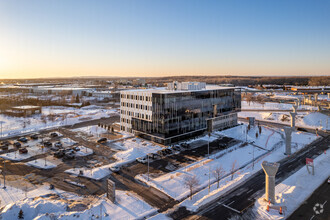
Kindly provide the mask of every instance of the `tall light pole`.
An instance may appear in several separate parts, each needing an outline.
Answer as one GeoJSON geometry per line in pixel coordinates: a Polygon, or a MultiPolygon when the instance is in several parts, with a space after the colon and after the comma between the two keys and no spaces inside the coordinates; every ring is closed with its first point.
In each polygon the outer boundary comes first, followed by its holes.
{"type": "Polygon", "coordinates": [[[4,179],[4,184],[3,189],[6,189],[5,180],[5,160],[3,161],[4,165],[2,172],[4,179]]]}
{"type": "Polygon", "coordinates": [[[1,128],[1,139],[2,137],[2,124],[5,122],[1,121],[0,120],[1,128]]]}
{"type": "Polygon", "coordinates": [[[208,157],[209,159],[210,151],[209,153],[210,141],[210,137],[211,135],[209,131],[208,136],[209,136],[208,141],[208,157]]]}
{"type": "Polygon", "coordinates": [[[147,158],[148,168],[148,182],[149,180],[149,154],[147,154],[147,158]]]}

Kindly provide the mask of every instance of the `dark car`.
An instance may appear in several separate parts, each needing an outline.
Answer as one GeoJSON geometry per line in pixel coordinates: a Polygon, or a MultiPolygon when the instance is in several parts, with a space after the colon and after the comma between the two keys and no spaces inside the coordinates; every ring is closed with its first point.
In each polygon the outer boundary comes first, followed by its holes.
{"type": "Polygon", "coordinates": [[[78,151],[80,151],[80,148],[77,146],[71,148],[73,149],[73,150],[77,152],[78,151]]]}
{"type": "Polygon", "coordinates": [[[56,142],[54,145],[55,147],[62,148],[62,143],[60,142],[56,142]]]}
{"type": "Polygon", "coordinates": [[[52,145],[52,143],[48,141],[47,141],[43,143],[45,147],[51,147],[52,145]]]}
{"type": "Polygon", "coordinates": [[[64,154],[63,159],[67,160],[74,159],[75,155],[73,153],[69,152],[68,152],[64,154]]]}
{"type": "Polygon", "coordinates": [[[100,138],[98,141],[97,139],[97,143],[103,143],[107,141],[107,138],[103,137],[104,138],[100,138]]]}
{"type": "Polygon", "coordinates": [[[17,142],[16,141],[13,145],[17,148],[21,147],[21,143],[17,142]]]}
{"type": "Polygon", "coordinates": [[[0,148],[3,150],[8,150],[8,145],[1,145],[0,148]]]}
{"type": "Polygon", "coordinates": [[[20,154],[24,154],[28,153],[28,150],[26,148],[23,148],[19,149],[19,151],[20,154]]]}
{"type": "Polygon", "coordinates": [[[24,137],[22,137],[17,140],[24,143],[25,143],[29,140],[28,139],[24,137]]]}
{"type": "Polygon", "coordinates": [[[9,146],[11,144],[7,141],[3,141],[2,143],[1,141],[1,145],[5,145],[9,146]]]}
{"type": "Polygon", "coordinates": [[[58,134],[55,132],[51,133],[50,136],[54,138],[54,137],[58,137],[58,134]]]}
{"type": "Polygon", "coordinates": [[[29,137],[34,140],[38,139],[38,135],[36,134],[34,134],[29,137]]]}
{"type": "Polygon", "coordinates": [[[62,158],[63,157],[65,153],[64,154],[64,150],[58,150],[58,151],[54,153],[54,157],[58,158],[62,158]]]}

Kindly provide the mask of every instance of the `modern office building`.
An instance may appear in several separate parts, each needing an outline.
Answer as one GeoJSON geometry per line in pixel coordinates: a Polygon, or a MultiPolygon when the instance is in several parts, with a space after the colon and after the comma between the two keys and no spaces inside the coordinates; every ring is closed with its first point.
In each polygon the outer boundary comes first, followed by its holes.
{"type": "Polygon", "coordinates": [[[168,84],[167,88],[132,90],[121,91],[121,116],[120,127],[122,131],[133,133],[138,136],[166,145],[198,135],[206,131],[219,130],[237,125],[237,113],[241,108],[241,98],[240,91],[236,91],[234,87],[223,87],[196,82],[184,82],[182,83],[175,82],[168,84]]]}

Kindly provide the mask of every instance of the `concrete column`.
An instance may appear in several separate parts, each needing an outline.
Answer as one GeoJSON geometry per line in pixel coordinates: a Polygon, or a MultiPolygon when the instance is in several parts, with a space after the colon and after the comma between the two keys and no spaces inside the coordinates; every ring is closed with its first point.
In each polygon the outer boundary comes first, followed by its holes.
{"type": "Polygon", "coordinates": [[[318,93],[315,93],[314,96],[315,103],[316,102],[318,101],[318,93]]]}
{"type": "Polygon", "coordinates": [[[285,139],[286,147],[285,154],[287,155],[291,155],[291,135],[293,130],[292,127],[289,127],[285,126],[284,129],[286,140],[285,139]]]}
{"type": "Polygon", "coordinates": [[[265,181],[266,201],[269,201],[274,204],[275,202],[275,176],[278,170],[280,164],[278,163],[272,163],[265,161],[262,162],[262,167],[264,171],[266,176],[265,181]]]}
{"type": "Polygon", "coordinates": [[[295,112],[290,112],[291,120],[291,127],[294,128],[295,128],[295,116],[298,114],[295,112]]]}
{"type": "Polygon", "coordinates": [[[297,105],[293,105],[293,112],[296,113],[297,113],[297,111],[298,105],[296,104],[297,105]]]}

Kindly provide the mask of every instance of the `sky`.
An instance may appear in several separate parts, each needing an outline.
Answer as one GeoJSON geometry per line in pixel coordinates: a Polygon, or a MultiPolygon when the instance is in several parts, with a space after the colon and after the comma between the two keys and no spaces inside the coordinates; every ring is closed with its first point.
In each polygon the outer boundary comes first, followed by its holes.
{"type": "Polygon", "coordinates": [[[0,0],[0,78],[20,78],[98,76],[141,77],[184,75],[260,75],[264,76],[291,75],[307,76],[314,75],[330,75],[330,1],[324,0],[228,0],[224,1],[220,0],[116,0],[0,0]]]}

